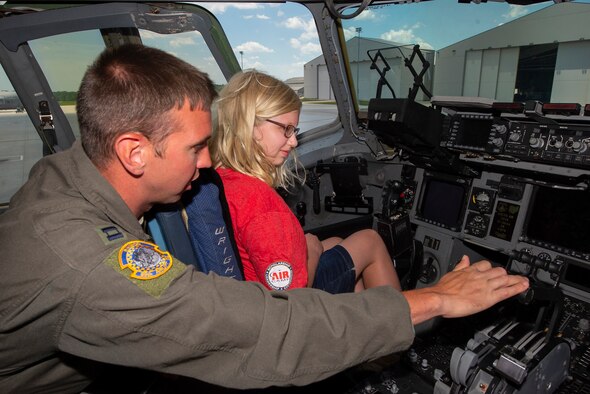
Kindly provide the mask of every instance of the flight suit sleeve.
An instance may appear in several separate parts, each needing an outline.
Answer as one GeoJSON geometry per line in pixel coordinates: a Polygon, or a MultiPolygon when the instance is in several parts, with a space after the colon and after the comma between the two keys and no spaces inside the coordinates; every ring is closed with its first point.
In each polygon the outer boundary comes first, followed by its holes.
{"type": "Polygon", "coordinates": [[[306,240],[300,225],[290,212],[266,212],[255,217],[243,227],[238,235],[244,248],[247,253],[252,264],[258,280],[271,290],[287,290],[295,288],[306,287],[308,281],[306,240]]]}
{"type": "Polygon", "coordinates": [[[269,292],[260,283],[239,281],[213,274],[205,275],[175,260],[167,271],[156,278],[142,281],[132,277],[128,269],[115,265],[112,256],[90,273],[80,287],[76,298],[62,324],[57,341],[60,350],[78,356],[107,363],[142,368],[166,373],[191,377],[222,386],[245,389],[287,385],[305,385],[325,378],[356,364],[409,348],[414,336],[408,304],[402,294],[389,287],[372,288],[360,293],[333,295],[314,289],[269,292]]]}

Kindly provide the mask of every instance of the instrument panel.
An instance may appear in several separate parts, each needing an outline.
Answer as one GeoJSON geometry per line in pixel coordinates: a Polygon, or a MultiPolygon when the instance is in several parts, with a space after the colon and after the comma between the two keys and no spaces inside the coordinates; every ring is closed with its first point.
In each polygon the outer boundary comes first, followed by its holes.
{"type": "MultiPolygon", "coordinates": [[[[382,195],[383,215],[379,216],[379,227],[383,228],[389,217],[398,226],[401,217],[407,216],[413,238],[421,244],[423,250],[417,288],[435,284],[466,253],[473,260],[486,259],[514,273],[528,276],[532,287],[524,294],[477,315],[460,319],[440,319],[418,325],[415,344],[395,366],[391,365],[364,378],[350,393],[572,393],[590,393],[590,169],[590,117],[567,114],[549,115],[525,107],[521,113],[502,112],[501,108],[465,108],[460,105],[434,109],[443,113],[442,124],[425,132],[431,136],[438,133],[438,143],[431,146],[432,157],[413,157],[409,148],[402,168],[412,167],[411,177],[403,176],[404,171],[385,182],[382,195]]],[[[394,124],[389,132],[386,123],[378,121],[378,136],[390,132],[393,136],[383,141],[404,141],[395,133],[409,131],[394,124]]],[[[395,238],[386,230],[391,247],[395,250],[395,238]]],[[[377,119],[382,118],[369,110],[369,114],[377,119]]]]}
{"type": "Polygon", "coordinates": [[[379,159],[373,154],[355,154],[353,146],[341,147],[342,155],[333,157],[328,169],[325,162],[317,161],[313,186],[313,198],[296,195],[301,200],[314,200],[314,212],[305,216],[306,232],[324,228],[351,231],[370,222],[384,240],[400,272],[414,277],[401,282],[417,288],[432,286],[466,254],[472,261],[486,260],[513,273],[527,276],[532,284],[528,292],[478,314],[460,319],[434,319],[417,325],[415,344],[397,360],[386,362],[369,371],[355,369],[346,393],[433,393],[438,394],[481,393],[514,394],[590,392],[590,169],[590,116],[575,114],[551,114],[538,111],[537,105],[517,106],[521,111],[506,110],[509,106],[472,107],[446,103],[416,110],[417,103],[404,103],[397,99],[379,99],[376,106],[369,104],[367,126],[383,144],[395,148],[393,158],[379,159]],[[337,213],[330,204],[319,205],[322,196],[331,201],[342,201],[342,208],[337,213]],[[360,170],[351,171],[351,163],[360,170]]]}
{"type": "Polygon", "coordinates": [[[522,161],[585,169],[590,169],[590,124],[585,117],[542,117],[532,118],[522,115],[507,114],[503,115],[474,112],[457,112],[448,119],[449,124],[441,135],[440,146],[473,154],[484,153],[489,160],[494,158],[516,162],[522,161]]]}

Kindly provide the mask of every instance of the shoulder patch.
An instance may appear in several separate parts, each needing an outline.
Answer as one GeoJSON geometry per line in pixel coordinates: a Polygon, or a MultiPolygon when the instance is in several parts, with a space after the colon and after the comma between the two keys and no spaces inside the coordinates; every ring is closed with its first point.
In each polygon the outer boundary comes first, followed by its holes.
{"type": "Polygon", "coordinates": [[[268,266],[265,273],[265,279],[267,283],[272,289],[277,290],[284,290],[288,289],[292,282],[293,276],[293,271],[291,266],[288,262],[278,261],[268,266]]]}
{"type": "Polygon", "coordinates": [[[186,269],[186,265],[172,256],[169,252],[160,250],[158,246],[150,242],[136,240],[125,243],[119,250],[115,249],[103,262],[147,293],[154,297],[160,297],[173,280],[180,276],[186,269]]]}
{"type": "Polygon", "coordinates": [[[149,242],[135,240],[128,242],[121,247],[119,251],[119,264],[121,269],[129,268],[132,272],[131,277],[142,280],[150,280],[158,277],[164,274],[172,267],[173,261],[170,253],[166,251],[161,251],[156,244],[149,242]]]}

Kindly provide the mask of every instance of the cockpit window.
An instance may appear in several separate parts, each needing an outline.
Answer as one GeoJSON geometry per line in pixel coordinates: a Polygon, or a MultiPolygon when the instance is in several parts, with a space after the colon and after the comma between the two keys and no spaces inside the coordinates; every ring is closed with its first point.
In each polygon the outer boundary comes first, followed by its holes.
{"type": "MultiPolygon", "coordinates": [[[[78,88],[84,73],[88,67],[105,47],[105,42],[99,30],[89,30],[50,36],[29,41],[28,44],[65,116],[76,138],[80,137],[76,111],[76,101],[78,88]]],[[[5,73],[1,69],[0,76],[0,183],[0,204],[6,205],[11,197],[27,179],[30,169],[43,155],[43,145],[37,131],[27,115],[5,73]]],[[[196,32],[188,32],[164,35],[145,30],[139,30],[142,44],[159,48],[177,56],[206,72],[219,87],[225,84],[225,78],[200,33],[196,32]]]]}
{"type": "Polygon", "coordinates": [[[76,137],[80,136],[75,109],[77,91],[84,73],[87,68],[104,48],[105,44],[98,30],[92,30],[51,36],[29,41],[29,45],[49,84],[68,120],[76,137]]]}
{"type": "MultiPolygon", "coordinates": [[[[48,37],[30,41],[29,45],[49,84],[53,94],[59,102],[76,136],[80,135],[75,110],[76,93],[85,69],[105,46],[100,35],[96,30],[48,37]]],[[[24,109],[23,105],[3,69],[0,69],[0,205],[6,205],[11,197],[27,179],[30,168],[43,156],[43,145],[38,133],[24,109]]]]}
{"type": "Polygon", "coordinates": [[[210,3],[201,5],[213,12],[222,25],[236,57],[242,69],[257,69],[270,74],[290,85],[299,95],[303,102],[302,114],[299,125],[301,134],[334,122],[338,115],[334,97],[329,86],[313,84],[317,72],[327,81],[328,75],[326,67],[318,68],[313,65],[320,63],[325,63],[320,44],[316,25],[309,10],[299,4],[287,3],[278,4],[210,3]],[[317,91],[320,87],[323,91],[317,91]]]}

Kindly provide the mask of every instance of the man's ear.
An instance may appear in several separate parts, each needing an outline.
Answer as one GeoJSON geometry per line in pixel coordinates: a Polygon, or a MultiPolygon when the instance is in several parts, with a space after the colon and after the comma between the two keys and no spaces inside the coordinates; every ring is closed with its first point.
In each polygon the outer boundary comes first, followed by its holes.
{"type": "Polygon", "coordinates": [[[143,134],[135,132],[130,132],[119,135],[116,139],[114,145],[115,149],[115,152],[120,162],[127,171],[134,176],[138,176],[142,175],[144,171],[146,154],[149,146],[149,142],[143,134]]]}

